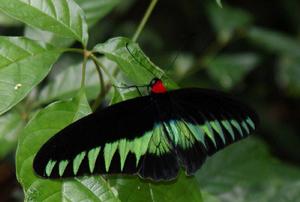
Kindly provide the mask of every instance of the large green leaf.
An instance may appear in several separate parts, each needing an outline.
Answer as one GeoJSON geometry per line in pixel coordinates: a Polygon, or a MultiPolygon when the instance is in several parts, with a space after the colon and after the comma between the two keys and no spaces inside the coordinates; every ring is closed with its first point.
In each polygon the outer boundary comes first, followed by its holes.
{"type": "MultiPolygon", "coordinates": [[[[74,96],[80,88],[80,82],[82,74],[82,63],[78,63],[80,64],[73,65],[67,68],[63,71],[57,74],[52,78],[51,78],[47,84],[42,90],[39,96],[39,102],[44,103],[48,103],[54,100],[59,99],[64,99],[69,98],[74,96]]],[[[93,64],[90,60],[87,64],[86,73],[86,79],[85,88],[88,98],[95,98],[99,92],[99,78],[96,69],[93,64]]]]}
{"type": "Polygon", "coordinates": [[[50,105],[38,113],[29,123],[24,130],[19,140],[16,156],[17,178],[23,187],[27,201],[110,201],[118,201],[118,200],[113,191],[105,180],[99,176],[87,177],[62,180],[48,180],[35,176],[32,166],[34,156],[40,147],[52,136],[60,130],[77,119],[90,113],[90,109],[86,99],[83,93],[80,93],[76,98],[71,101],[59,102],[50,105]]]}
{"type": "Polygon", "coordinates": [[[136,42],[135,44],[129,39],[122,37],[113,38],[102,44],[95,45],[94,51],[98,52],[105,55],[109,59],[117,63],[120,68],[125,74],[130,79],[138,84],[147,84],[155,77],[161,78],[165,84],[169,88],[175,88],[177,87],[175,83],[157,66],[151,62],[149,58],[145,55],[136,42]]]}
{"type": "Polygon", "coordinates": [[[263,202],[267,201],[278,202],[282,201],[289,202],[294,202],[299,200],[300,196],[300,169],[286,165],[273,158],[263,143],[252,137],[231,146],[223,151],[218,153],[208,160],[197,174],[197,179],[202,186],[203,190],[216,196],[223,202],[229,202],[233,201],[238,202],[263,202]]]}
{"type": "MultiPolygon", "coordinates": [[[[86,20],[88,27],[92,27],[94,24],[106,15],[116,6],[122,1],[118,0],[109,0],[111,1],[103,0],[75,0],[75,1],[82,9],[83,10],[86,17],[86,20]]],[[[25,29],[25,36],[26,36],[30,38],[41,40],[61,47],[67,47],[71,45],[74,41],[73,39],[60,37],[50,32],[39,30],[41,29],[34,28],[27,26],[25,29]]]]}
{"type": "Polygon", "coordinates": [[[220,55],[216,57],[212,58],[208,58],[205,62],[208,68],[208,72],[211,77],[217,82],[218,82],[220,86],[225,89],[229,89],[236,85],[237,84],[242,81],[246,74],[252,70],[259,62],[260,61],[259,57],[255,54],[251,53],[243,53],[241,54],[232,54],[220,55]]]}
{"type": "Polygon", "coordinates": [[[18,134],[23,127],[23,122],[20,114],[15,111],[6,114],[0,117],[0,159],[1,159],[14,149],[17,143],[18,134]]]}
{"type": "Polygon", "coordinates": [[[202,198],[200,190],[198,185],[194,178],[187,177],[182,173],[176,181],[169,182],[165,183],[152,183],[138,179],[130,178],[118,178],[110,180],[110,184],[118,191],[118,195],[121,201],[128,202],[137,202],[141,201],[148,202],[184,202],[189,201],[194,202],[201,202],[202,198]]]}
{"type": "Polygon", "coordinates": [[[76,39],[86,45],[88,40],[87,26],[82,9],[72,0],[47,1],[35,0],[0,0],[0,10],[9,15],[29,25],[39,28],[43,30],[49,31],[62,36],[76,39]]]}
{"type": "Polygon", "coordinates": [[[11,27],[12,26],[20,26],[23,24],[18,21],[12,18],[1,12],[0,13],[0,25],[3,26],[11,27]]]}
{"type": "Polygon", "coordinates": [[[0,37],[0,109],[0,114],[1,114],[8,110],[16,104],[26,96],[28,92],[44,78],[49,72],[53,63],[55,62],[61,53],[61,50],[57,49],[53,46],[41,43],[24,38],[20,37],[0,37]]]}
{"type": "Polygon", "coordinates": [[[42,41],[46,43],[49,43],[55,46],[64,48],[67,47],[68,47],[73,44],[75,39],[71,38],[67,38],[59,36],[51,32],[42,30],[34,27],[28,26],[26,26],[24,30],[24,36],[31,39],[36,40],[42,41]]]}
{"type": "Polygon", "coordinates": [[[253,27],[255,28],[251,28],[247,33],[247,36],[249,40],[254,43],[267,50],[274,53],[288,55],[296,56],[300,56],[300,42],[283,33],[278,32],[274,30],[270,30],[262,28],[257,27],[253,27]]]}
{"type": "MultiPolygon", "coordinates": [[[[82,62],[71,66],[59,73],[54,76],[42,90],[39,96],[38,102],[43,103],[48,103],[51,101],[58,99],[64,99],[68,98],[73,97],[80,88],[80,84],[79,80],[81,80],[82,72],[82,62]]],[[[100,85],[98,73],[92,62],[88,61],[87,63],[85,89],[88,100],[95,99],[99,93],[99,89],[100,85]]],[[[104,65],[108,66],[112,65],[112,62],[104,58],[99,58],[104,65]]],[[[110,82],[106,74],[102,74],[105,86],[110,82]]],[[[109,70],[112,75],[116,68],[109,68],[109,70]]]]}

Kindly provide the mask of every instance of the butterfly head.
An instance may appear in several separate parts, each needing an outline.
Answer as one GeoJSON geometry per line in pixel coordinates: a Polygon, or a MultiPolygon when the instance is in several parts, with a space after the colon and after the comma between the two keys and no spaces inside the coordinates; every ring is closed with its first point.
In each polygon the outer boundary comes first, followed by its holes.
{"type": "Polygon", "coordinates": [[[163,83],[161,79],[157,78],[155,78],[151,80],[150,84],[149,84],[151,89],[151,93],[155,94],[160,93],[165,93],[167,90],[163,83]]]}

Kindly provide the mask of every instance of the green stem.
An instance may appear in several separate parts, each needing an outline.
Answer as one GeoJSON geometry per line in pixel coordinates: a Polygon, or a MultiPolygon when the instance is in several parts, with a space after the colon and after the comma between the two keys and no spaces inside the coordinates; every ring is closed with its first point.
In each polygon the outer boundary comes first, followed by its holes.
{"type": "Polygon", "coordinates": [[[95,64],[97,72],[99,77],[100,85],[100,92],[94,102],[92,106],[92,110],[95,111],[96,111],[96,110],[99,106],[106,93],[106,89],[102,73],[100,68],[97,64],[96,66],[95,64]]]}
{"type": "Polygon", "coordinates": [[[94,54],[91,54],[90,57],[93,61],[97,68],[98,68],[102,69],[104,73],[108,76],[111,82],[115,85],[117,84],[117,81],[116,81],[105,67],[98,59],[94,54]]]}
{"type": "Polygon", "coordinates": [[[86,71],[87,57],[85,53],[84,56],[82,67],[82,73],[81,84],[81,88],[84,88],[85,86],[86,71]]]}
{"type": "Polygon", "coordinates": [[[74,52],[82,54],[84,54],[85,50],[84,49],[76,48],[67,48],[63,49],[64,51],[69,52],[74,52]]]}
{"type": "MultiPolygon", "coordinates": [[[[105,67],[94,54],[91,54],[90,57],[93,61],[97,68],[101,69],[109,78],[113,85],[114,86],[118,86],[118,83],[114,78],[105,67]]],[[[122,99],[125,100],[125,99],[122,95],[121,93],[121,95],[122,99]]]]}
{"type": "Polygon", "coordinates": [[[140,34],[148,20],[154,8],[158,1],[159,0],[151,0],[151,2],[147,9],[147,10],[142,19],[132,39],[133,42],[136,42],[140,34]]]}

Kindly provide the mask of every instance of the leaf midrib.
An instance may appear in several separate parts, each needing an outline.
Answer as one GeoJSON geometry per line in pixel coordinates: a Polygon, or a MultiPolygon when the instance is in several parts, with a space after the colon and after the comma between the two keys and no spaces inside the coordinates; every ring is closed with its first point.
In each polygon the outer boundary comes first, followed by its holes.
{"type": "Polygon", "coordinates": [[[36,56],[45,54],[45,52],[60,52],[63,50],[55,49],[50,50],[46,49],[43,49],[43,51],[28,55],[24,57],[18,58],[18,59],[3,66],[0,66],[0,72],[2,68],[3,69],[15,63],[17,63],[21,61],[25,60],[31,57],[35,57],[36,56]]]}

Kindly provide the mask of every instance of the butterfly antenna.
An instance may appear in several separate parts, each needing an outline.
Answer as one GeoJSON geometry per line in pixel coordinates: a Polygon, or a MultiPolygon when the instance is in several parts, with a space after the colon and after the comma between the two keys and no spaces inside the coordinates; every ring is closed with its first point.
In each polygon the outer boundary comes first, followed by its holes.
{"type": "Polygon", "coordinates": [[[126,48],[130,55],[133,57],[136,62],[137,62],[149,72],[155,77],[157,76],[148,68],[148,67],[143,64],[138,60],[136,58],[130,50],[128,46],[129,45],[128,41],[126,44],[126,48]]]}
{"type": "Polygon", "coordinates": [[[175,62],[177,59],[179,55],[183,48],[179,49],[181,50],[178,50],[175,56],[165,70],[165,71],[167,75],[173,65],[175,64],[175,62]]]}

